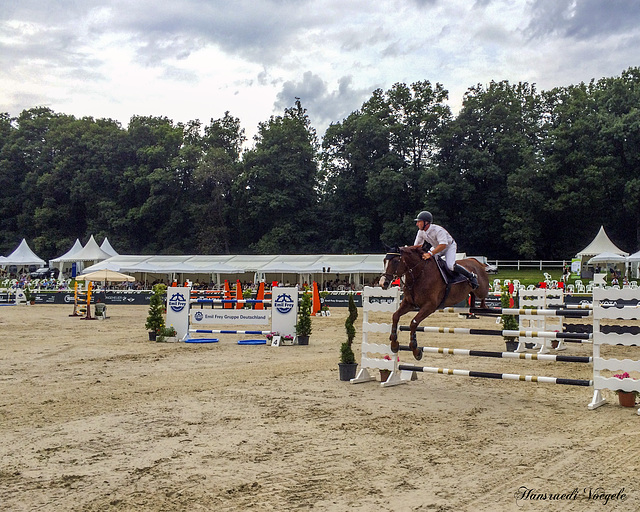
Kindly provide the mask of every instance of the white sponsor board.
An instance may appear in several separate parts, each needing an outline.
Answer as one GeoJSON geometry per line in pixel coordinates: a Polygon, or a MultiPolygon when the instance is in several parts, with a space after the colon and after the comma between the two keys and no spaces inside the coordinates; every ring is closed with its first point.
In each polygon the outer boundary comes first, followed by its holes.
{"type": "Polygon", "coordinates": [[[214,309],[191,309],[191,321],[193,325],[227,324],[232,323],[258,325],[268,324],[270,320],[270,310],[236,310],[214,309]]]}
{"type": "Polygon", "coordinates": [[[298,301],[298,289],[291,287],[273,287],[271,307],[265,306],[269,309],[256,310],[250,309],[226,309],[220,306],[212,308],[207,303],[201,309],[199,304],[195,304],[192,310],[190,300],[190,288],[182,287],[168,287],[167,292],[167,311],[166,324],[176,328],[178,339],[183,339],[188,332],[190,327],[196,328],[200,326],[216,324],[239,325],[265,325],[272,321],[271,330],[277,332],[281,335],[295,335],[295,327],[297,319],[298,301]]]}

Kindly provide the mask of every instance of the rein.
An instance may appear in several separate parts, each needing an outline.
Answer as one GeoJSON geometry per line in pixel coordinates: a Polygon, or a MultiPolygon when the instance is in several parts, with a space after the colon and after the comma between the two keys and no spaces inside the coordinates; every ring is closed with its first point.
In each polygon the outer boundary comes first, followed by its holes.
{"type": "Polygon", "coordinates": [[[426,267],[427,261],[420,258],[418,262],[412,267],[408,269],[404,272],[404,275],[410,275],[412,283],[408,284],[407,280],[405,280],[405,287],[410,294],[415,307],[415,300],[413,290],[414,292],[414,285],[426,267]],[[419,267],[422,263],[422,267],[417,275],[414,275],[414,270],[419,267]]]}
{"type": "MultiPolygon", "coordinates": [[[[427,261],[420,258],[417,263],[410,268],[407,268],[402,274],[398,275],[397,270],[393,274],[386,272],[382,275],[391,280],[395,277],[399,277],[402,283],[404,288],[411,294],[413,300],[413,283],[415,283],[422,273],[426,267],[427,261]],[[411,277],[412,284],[408,284],[407,279],[402,279],[408,275],[411,277]],[[414,271],[422,264],[422,269],[421,267],[420,272],[414,275],[414,271]]],[[[402,262],[402,253],[388,253],[394,256],[399,256],[402,262]]],[[[415,306],[415,301],[411,300],[413,301],[415,306]]]]}

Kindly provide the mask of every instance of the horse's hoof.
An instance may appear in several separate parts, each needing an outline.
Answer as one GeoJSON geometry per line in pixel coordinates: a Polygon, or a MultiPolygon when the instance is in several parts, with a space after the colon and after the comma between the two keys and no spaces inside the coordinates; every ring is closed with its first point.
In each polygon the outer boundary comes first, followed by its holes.
{"type": "Polygon", "coordinates": [[[413,352],[414,358],[418,361],[420,361],[421,360],[423,356],[423,352],[422,348],[417,348],[419,349],[414,349],[413,352]]]}
{"type": "Polygon", "coordinates": [[[399,351],[399,347],[400,345],[398,341],[391,341],[390,346],[390,348],[393,353],[397,353],[399,351]]]}

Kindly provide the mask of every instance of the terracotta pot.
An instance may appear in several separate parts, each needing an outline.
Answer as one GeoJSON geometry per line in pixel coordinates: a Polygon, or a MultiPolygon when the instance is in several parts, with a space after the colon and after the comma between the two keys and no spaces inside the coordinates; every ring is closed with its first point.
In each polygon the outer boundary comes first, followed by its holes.
{"type": "Polygon", "coordinates": [[[635,407],[635,393],[632,392],[618,391],[619,404],[624,407],[635,407]]]}

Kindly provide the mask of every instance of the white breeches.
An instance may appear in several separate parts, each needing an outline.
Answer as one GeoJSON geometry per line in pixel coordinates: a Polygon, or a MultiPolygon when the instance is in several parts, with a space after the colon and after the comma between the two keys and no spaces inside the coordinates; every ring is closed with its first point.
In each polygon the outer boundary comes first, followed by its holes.
{"type": "Polygon", "coordinates": [[[440,252],[438,255],[444,257],[448,268],[451,271],[453,271],[456,261],[457,244],[454,241],[452,244],[448,245],[446,249],[440,252]]]}

